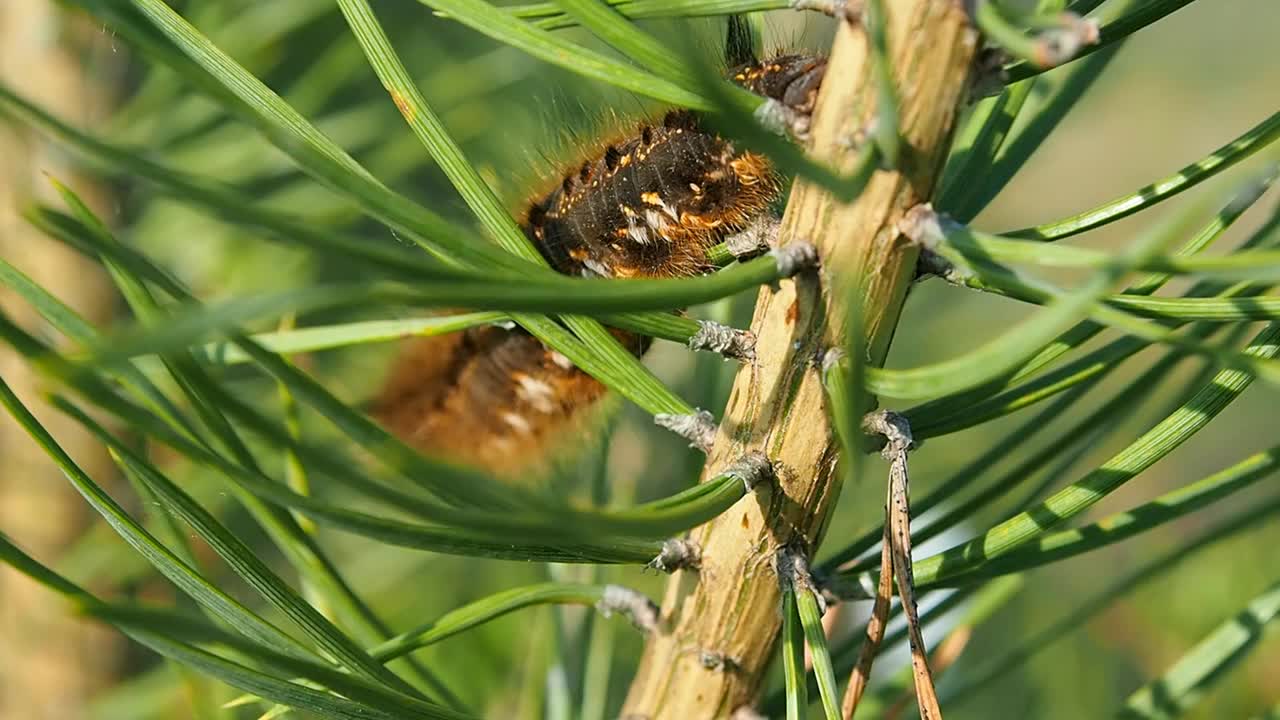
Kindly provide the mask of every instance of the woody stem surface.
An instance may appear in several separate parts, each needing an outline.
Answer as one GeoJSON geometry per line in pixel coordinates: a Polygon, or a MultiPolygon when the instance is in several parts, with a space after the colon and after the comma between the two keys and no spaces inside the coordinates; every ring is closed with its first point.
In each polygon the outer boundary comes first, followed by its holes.
{"type": "MultiPolygon", "coordinates": [[[[836,445],[815,360],[825,348],[839,347],[850,319],[843,299],[848,287],[860,288],[867,360],[877,366],[884,361],[915,266],[917,251],[896,230],[896,223],[909,208],[930,198],[958,107],[963,100],[977,38],[962,4],[954,0],[898,0],[886,4],[889,54],[899,98],[899,127],[903,148],[898,169],[877,171],[853,203],[841,203],[809,182],[796,182],[783,221],[779,242],[807,241],[817,245],[823,268],[760,290],[751,330],[758,336],[756,361],[739,370],[702,479],[712,478],[745,452],[763,451],[775,465],[776,483],[760,485],[733,508],[691,534],[702,549],[701,569],[677,571],[667,585],[659,630],[651,635],[621,716],[628,718],[683,720],[726,717],[755,700],[781,626],[780,594],[774,559],[780,547],[792,545],[814,550],[839,492],[836,445]]],[[[869,67],[867,34],[858,26],[841,21],[811,125],[810,155],[845,173],[855,166],[862,150],[859,143],[875,111],[876,88],[869,67]]]]}

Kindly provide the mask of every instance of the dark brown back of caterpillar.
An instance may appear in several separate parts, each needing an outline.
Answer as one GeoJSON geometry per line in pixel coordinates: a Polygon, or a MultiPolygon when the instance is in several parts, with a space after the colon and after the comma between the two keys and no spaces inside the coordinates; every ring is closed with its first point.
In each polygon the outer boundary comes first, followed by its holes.
{"type": "MultiPolygon", "coordinates": [[[[705,251],[767,211],[780,189],[777,175],[765,156],[737,149],[730,142],[702,128],[698,116],[687,111],[671,111],[658,123],[641,125],[636,131],[609,143],[569,171],[555,187],[528,203],[522,229],[554,269],[565,274],[610,277],[685,277],[710,271],[705,251]]],[[[374,415],[392,432],[425,453],[479,466],[509,477],[536,467],[550,450],[575,436],[606,388],[522,330],[480,326],[451,336],[414,341],[401,353],[375,406],[374,415]]],[[[733,68],[728,75],[741,86],[805,114],[811,110],[826,60],[818,56],[786,55],[733,68]]],[[[615,330],[613,334],[637,356],[648,348],[648,339],[615,330]]]]}

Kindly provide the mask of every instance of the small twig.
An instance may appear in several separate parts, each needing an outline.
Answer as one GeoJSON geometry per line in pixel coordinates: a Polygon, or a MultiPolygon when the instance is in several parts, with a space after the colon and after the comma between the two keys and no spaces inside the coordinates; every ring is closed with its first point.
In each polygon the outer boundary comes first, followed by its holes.
{"type": "Polygon", "coordinates": [[[617,585],[608,585],[596,605],[597,610],[606,618],[617,612],[623,614],[638,629],[645,633],[654,632],[658,627],[659,609],[649,598],[635,590],[617,585]]]}
{"type": "Polygon", "coordinates": [[[755,337],[750,331],[738,329],[709,320],[700,320],[699,329],[688,341],[688,347],[695,351],[709,351],[717,353],[725,357],[749,362],[755,359],[755,337]]]}
{"type": "Polygon", "coordinates": [[[660,413],[654,414],[654,422],[659,426],[667,429],[684,438],[690,442],[690,446],[705,452],[709,451],[713,445],[717,429],[714,417],[710,412],[703,410],[698,410],[691,414],[680,414],[660,413]]]}
{"type": "Polygon", "coordinates": [[[890,515],[893,552],[893,563],[899,594],[907,621],[918,704],[922,720],[941,720],[942,716],[928,662],[927,649],[920,627],[911,563],[911,542],[910,538],[908,488],[905,460],[905,452],[902,452],[901,473],[891,473],[893,488],[893,501],[890,515]]]}
{"type": "MultiPolygon", "coordinates": [[[[931,662],[935,675],[939,676],[944,672],[960,657],[972,636],[974,628],[970,625],[964,625],[956,628],[942,641],[932,654],[931,662]]],[[[883,714],[884,720],[895,720],[902,715],[911,699],[910,693],[905,693],[892,704],[883,714]]]]}
{"type": "MultiPolygon", "coordinates": [[[[842,719],[852,720],[868,683],[873,663],[885,635],[893,590],[893,569],[891,553],[889,529],[886,522],[882,543],[880,577],[873,607],[865,633],[865,639],[842,701],[842,719]]],[[[887,516],[888,506],[886,501],[885,511],[887,516]]]]}
{"type": "Polygon", "coordinates": [[[697,544],[690,540],[682,538],[670,538],[665,541],[659,554],[647,566],[668,574],[681,569],[699,569],[701,564],[701,549],[697,544]]]}
{"type": "Polygon", "coordinates": [[[921,631],[912,573],[909,494],[908,451],[914,446],[909,424],[903,416],[889,411],[877,411],[864,416],[863,425],[865,430],[884,436],[887,441],[881,455],[890,461],[888,516],[886,521],[894,575],[907,622],[917,700],[922,720],[941,720],[942,716],[929,666],[926,645],[921,631]]]}

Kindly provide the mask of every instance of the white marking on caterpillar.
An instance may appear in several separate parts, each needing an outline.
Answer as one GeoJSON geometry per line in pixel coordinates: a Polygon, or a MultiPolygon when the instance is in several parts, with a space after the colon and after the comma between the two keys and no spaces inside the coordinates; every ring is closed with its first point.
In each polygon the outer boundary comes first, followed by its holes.
{"type": "Polygon", "coordinates": [[[595,276],[604,278],[611,277],[613,273],[612,269],[606,264],[590,258],[583,261],[584,270],[583,275],[587,277],[595,276]]]}
{"type": "Polygon", "coordinates": [[[659,208],[674,220],[678,220],[678,213],[676,209],[661,198],[659,194],[655,192],[646,192],[641,194],[642,201],[647,204],[659,208]]]}
{"type": "Polygon", "coordinates": [[[512,427],[515,430],[523,434],[528,434],[532,432],[532,427],[523,417],[511,412],[504,412],[501,416],[502,420],[512,427]]]}
{"type": "Polygon", "coordinates": [[[530,404],[536,410],[543,413],[550,413],[554,411],[553,397],[555,392],[552,387],[543,381],[519,372],[515,377],[519,386],[517,392],[519,396],[530,404]]]}
{"type": "Polygon", "coordinates": [[[679,215],[678,211],[674,206],[667,203],[663,202],[661,207],[663,211],[670,217],[674,220],[678,221],[679,215]]]}
{"type": "Polygon", "coordinates": [[[628,227],[627,232],[628,236],[635,242],[642,245],[648,244],[650,238],[647,231],[644,227],[634,224],[628,218],[628,227]]]}

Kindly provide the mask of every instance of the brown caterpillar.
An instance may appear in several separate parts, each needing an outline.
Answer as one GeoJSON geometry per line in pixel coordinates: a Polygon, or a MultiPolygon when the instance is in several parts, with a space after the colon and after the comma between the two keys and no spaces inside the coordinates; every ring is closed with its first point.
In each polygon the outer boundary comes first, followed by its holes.
{"type": "MultiPolygon", "coordinates": [[[[696,113],[680,110],[668,112],[659,123],[643,124],[633,133],[609,142],[563,176],[558,185],[529,202],[522,221],[523,231],[553,268],[565,274],[619,278],[691,276],[711,271],[705,251],[765,213],[780,191],[779,177],[765,156],[736,149],[730,142],[705,129],[696,113]]],[[[422,452],[477,466],[508,476],[530,469],[551,448],[576,434],[568,431],[581,424],[606,391],[600,383],[521,329],[477,327],[449,336],[411,342],[395,363],[373,413],[389,430],[422,452]]],[[[733,67],[728,76],[739,85],[803,115],[810,113],[827,61],[812,55],[785,55],[733,67]]],[[[638,357],[646,351],[650,339],[613,329],[613,334],[638,357]]]]}

